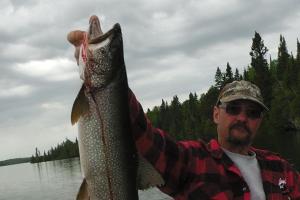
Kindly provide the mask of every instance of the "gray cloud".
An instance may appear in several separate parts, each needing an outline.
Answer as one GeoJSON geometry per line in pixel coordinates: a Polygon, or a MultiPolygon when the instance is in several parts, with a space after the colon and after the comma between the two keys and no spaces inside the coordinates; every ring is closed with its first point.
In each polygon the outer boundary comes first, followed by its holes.
{"type": "Polygon", "coordinates": [[[77,29],[85,30],[88,25],[89,16],[96,13],[100,18],[103,31],[109,30],[117,21],[121,24],[123,35],[125,60],[129,79],[129,84],[145,108],[160,104],[162,98],[169,100],[175,95],[179,95],[182,101],[188,97],[189,92],[204,92],[213,82],[215,70],[219,66],[224,69],[226,62],[230,62],[233,67],[238,67],[241,71],[250,61],[249,53],[252,39],[255,30],[259,32],[272,52],[277,48],[280,34],[285,35],[288,42],[288,47],[296,46],[296,39],[299,35],[299,4],[296,0],[282,1],[238,1],[234,0],[226,1],[181,1],[177,0],[161,1],[157,0],[149,1],[140,1],[134,0],[124,1],[114,0],[108,1],[80,0],[71,2],[64,0],[48,1],[30,0],[26,1],[16,0],[0,2],[0,70],[0,137],[3,142],[0,148],[0,160],[15,157],[30,155],[36,146],[43,150],[55,145],[66,137],[76,138],[76,128],[70,126],[69,119],[71,107],[81,83],[78,75],[73,75],[78,71],[73,54],[73,47],[66,41],[66,36],[69,31],[77,29]],[[60,63],[68,63],[65,67],[60,63]],[[19,147],[15,149],[12,144],[19,147]],[[33,64],[38,63],[40,67],[33,64]]]}

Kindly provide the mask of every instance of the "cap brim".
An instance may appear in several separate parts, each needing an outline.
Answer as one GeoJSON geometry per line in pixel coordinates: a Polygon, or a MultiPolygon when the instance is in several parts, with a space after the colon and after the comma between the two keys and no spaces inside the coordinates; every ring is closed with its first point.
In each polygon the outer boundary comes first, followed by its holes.
{"type": "Polygon", "coordinates": [[[263,107],[264,110],[269,111],[268,107],[265,105],[260,101],[252,97],[248,96],[232,95],[230,96],[221,98],[220,101],[222,103],[226,103],[236,100],[249,100],[259,104],[259,105],[263,107]]]}

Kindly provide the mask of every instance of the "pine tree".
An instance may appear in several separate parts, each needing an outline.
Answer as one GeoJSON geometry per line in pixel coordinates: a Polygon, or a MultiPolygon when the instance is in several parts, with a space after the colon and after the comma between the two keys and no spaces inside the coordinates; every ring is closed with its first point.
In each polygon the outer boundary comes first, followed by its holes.
{"type": "Polygon", "coordinates": [[[164,101],[162,98],[162,102],[160,107],[159,110],[158,124],[158,128],[165,129],[163,130],[169,131],[169,123],[170,125],[169,116],[169,107],[167,101],[164,101]]]}
{"type": "Polygon", "coordinates": [[[225,80],[225,84],[224,85],[227,83],[229,83],[233,81],[233,76],[232,69],[228,61],[226,67],[225,80]]]}
{"type": "Polygon", "coordinates": [[[47,156],[44,150],[43,157],[42,161],[47,161],[47,156]]]}
{"type": "Polygon", "coordinates": [[[298,38],[297,40],[297,51],[295,64],[295,68],[296,72],[294,73],[297,73],[297,89],[296,89],[299,95],[300,93],[300,44],[298,38]]]}
{"type": "Polygon", "coordinates": [[[197,124],[201,122],[197,119],[199,114],[197,110],[198,104],[197,96],[195,92],[195,94],[190,93],[189,95],[189,99],[182,104],[183,115],[184,125],[183,129],[186,134],[187,138],[191,139],[192,138],[196,139],[195,138],[195,134],[197,131],[197,124]]]}
{"type": "Polygon", "coordinates": [[[254,38],[252,40],[252,45],[250,53],[249,53],[251,57],[251,66],[254,70],[254,74],[253,81],[261,90],[262,94],[265,99],[265,103],[269,106],[271,101],[272,95],[272,82],[269,70],[267,61],[265,57],[268,50],[264,45],[264,43],[259,33],[255,32],[254,38]]]}
{"type": "Polygon", "coordinates": [[[243,75],[243,80],[249,81],[248,71],[245,69],[244,68],[243,75]]]}
{"type": "Polygon", "coordinates": [[[40,152],[36,146],[35,151],[35,160],[36,162],[40,162],[40,152]]]}
{"type": "Polygon", "coordinates": [[[34,155],[32,155],[30,161],[30,163],[36,163],[36,159],[35,159],[34,155]]]}
{"type": "Polygon", "coordinates": [[[277,72],[277,76],[278,80],[283,81],[284,77],[287,77],[287,74],[286,74],[288,70],[287,71],[288,66],[289,56],[286,44],[285,38],[281,35],[280,36],[280,43],[278,49],[278,59],[277,72]]]}
{"type": "Polygon", "coordinates": [[[298,74],[298,70],[296,61],[292,53],[291,52],[290,57],[288,64],[288,68],[284,78],[287,85],[292,91],[294,93],[295,93],[297,85],[298,74]]]}
{"type": "Polygon", "coordinates": [[[176,94],[171,101],[170,110],[171,113],[170,118],[170,133],[177,138],[180,139],[184,138],[182,137],[183,131],[183,127],[182,123],[183,119],[181,105],[179,101],[179,99],[176,94]]]}
{"type": "Polygon", "coordinates": [[[213,122],[212,112],[214,107],[217,102],[216,101],[220,90],[215,87],[210,87],[207,93],[201,95],[199,102],[199,107],[200,119],[201,124],[199,124],[199,133],[201,133],[197,136],[207,141],[213,137],[214,137],[215,130],[215,126],[213,122]]]}
{"type": "Polygon", "coordinates": [[[236,68],[234,76],[234,80],[238,81],[241,80],[239,72],[237,68],[236,68]]]}
{"type": "Polygon", "coordinates": [[[297,51],[296,60],[299,61],[300,61],[300,44],[298,38],[297,39],[297,51]]]}
{"type": "Polygon", "coordinates": [[[218,89],[222,88],[224,83],[223,82],[223,76],[221,71],[219,67],[218,66],[215,74],[215,87],[219,88],[218,89]]]}

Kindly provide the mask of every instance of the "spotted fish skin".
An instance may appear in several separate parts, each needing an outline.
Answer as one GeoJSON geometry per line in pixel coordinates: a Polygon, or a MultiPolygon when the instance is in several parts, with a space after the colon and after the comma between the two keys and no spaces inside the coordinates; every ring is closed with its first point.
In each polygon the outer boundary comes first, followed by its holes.
{"type": "Polygon", "coordinates": [[[73,125],[78,122],[79,136],[79,149],[81,166],[84,179],[79,189],[76,200],[138,200],[138,189],[144,190],[150,187],[165,185],[162,177],[154,167],[142,157],[138,155],[130,125],[128,95],[128,85],[123,52],[122,32],[119,24],[117,24],[110,30],[103,35],[98,17],[94,15],[90,19],[90,25],[87,32],[78,30],[72,31],[67,36],[68,41],[75,46],[75,53],[74,55],[79,66],[80,77],[83,81],[83,85],[80,90],[73,104],[71,116],[71,121],[73,125]]]}
{"type": "Polygon", "coordinates": [[[137,172],[137,153],[130,129],[129,110],[128,105],[128,86],[125,65],[123,57],[123,45],[121,29],[117,23],[111,31],[102,36],[99,43],[87,44],[85,49],[81,47],[79,62],[84,65],[84,94],[89,106],[88,112],[80,117],[78,121],[79,133],[79,146],[82,171],[87,184],[87,188],[90,200],[137,200],[138,196],[136,180],[137,172]],[[84,55],[88,56],[84,63],[84,55]]]}

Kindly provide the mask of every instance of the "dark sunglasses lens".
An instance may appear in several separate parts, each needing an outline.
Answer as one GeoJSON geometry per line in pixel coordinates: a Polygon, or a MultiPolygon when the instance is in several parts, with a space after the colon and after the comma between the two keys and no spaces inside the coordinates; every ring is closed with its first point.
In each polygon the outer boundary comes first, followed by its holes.
{"type": "Polygon", "coordinates": [[[256,119],[261,117],[262,113],[263,112],[259,109],[247,109],[246,113],[249,118],[256,119]]]}
{"type": "Polygon", "coordinates": [[[241,106],[234,105],[228,104],[226,107],[226,112],[231,115],[238,115],[241,111],[242,110],[241,106]]]}
{"type": "MultiPolygon", "coordinates": [[[[226,112],[231,115],[239,115],[242,111],[243,107],[239,105],[227,104],[226,107],[226,112]]],[[[252,119],[256,119],[261,117],[262,115],[262,110],[258,108],[257,109],[255,108],[246,108],[246,113],[247,117],[251,118],[252,119]]]]}

